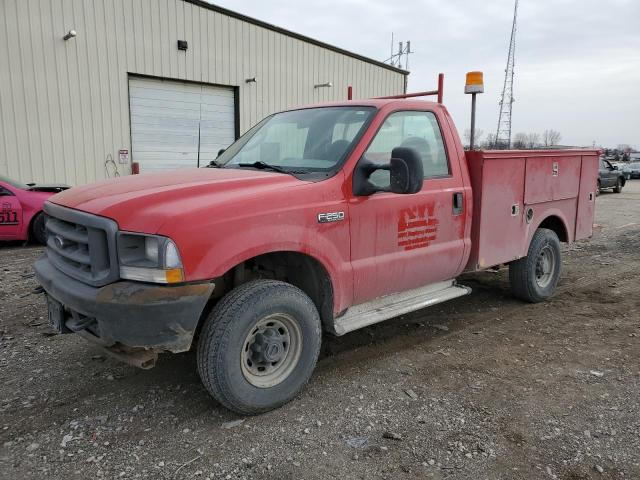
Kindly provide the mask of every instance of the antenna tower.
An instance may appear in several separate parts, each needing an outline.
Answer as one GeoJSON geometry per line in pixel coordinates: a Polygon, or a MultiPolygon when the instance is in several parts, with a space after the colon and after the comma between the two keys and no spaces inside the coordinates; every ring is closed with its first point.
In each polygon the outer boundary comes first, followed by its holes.
{"type": "Polygon", "coordinates": [[[512,110],[512,106],[514,101],[513,94],[513,83],[514,75],[515,53],[516,25],[518,2],[520,0],[515,0],[513,21],[508,56],[503,88],[499,104],[500,105],[497,129],[495,139],[494,148],[499,149],[509,149],[511,144],[512,110]]]}
{"type": "Polygon", "coordinates": [[[391,56],[385,60],[385,63],[389,62],[390,65],[400,68],[403,68],[403,57],[404,59],[404,68],[408,70],[409,64],[409,54],[414,53],[411,49],[411,42],[407,41],[406,43],[400,42],[398,44],[398,50],[394,54],[394,35],[392,32],[391,39],[391,56]]]}

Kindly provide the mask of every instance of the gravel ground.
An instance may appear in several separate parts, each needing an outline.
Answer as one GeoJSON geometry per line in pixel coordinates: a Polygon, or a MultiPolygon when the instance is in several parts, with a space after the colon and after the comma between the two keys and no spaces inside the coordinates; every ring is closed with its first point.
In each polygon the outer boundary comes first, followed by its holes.
{"type": "Polygon", "coordinates": [[[162,357],[155,369],[146,372],[118,363],[75,335],[56,336],[47,324],[44,297],[31,293],[36,286],[31,266],[41,249],[9,244],[0,248],[0,479],[150,478],[311,478],[559,479],[640,478],[640,181],[631,181],[621,194],[603,194],[597,199],[597,230],[592,240],[565,248],[563,275],[557,295],[546,304],[524,304],[509,296],[506,271],[467,275],[461,281],[475,289],[472,295],[380,324],[340,338],[325,337],[321,359],[310,384],[295,401],[276,411],[256,417],[241,418],[227,411],[208,396],[198,380],[194,353],[162,357]]]}

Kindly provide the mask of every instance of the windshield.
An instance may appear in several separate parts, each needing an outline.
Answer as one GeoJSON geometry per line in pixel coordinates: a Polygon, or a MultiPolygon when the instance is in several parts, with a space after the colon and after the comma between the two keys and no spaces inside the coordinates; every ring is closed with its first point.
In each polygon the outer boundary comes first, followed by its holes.
{"type": "Polygon", "coordinates": [[[5,176],[1,175],[0,176],[0,182],[2,182],[12,186],[16,188],[23,189],[25,190],[29,188],[27,185],[11,179],[5,176]]]}
{"type": "Polygon", "coordinates": [[[315,173],[330,174],[345,158],[366,128],[375,111],[375,107],[348,106],[344,107],[327,107],[313,108],[283,112],[268,117],[250,130],[219,157],[216,162],[219,166],[239,168],[267,164],[295,174],[315,173]]]}

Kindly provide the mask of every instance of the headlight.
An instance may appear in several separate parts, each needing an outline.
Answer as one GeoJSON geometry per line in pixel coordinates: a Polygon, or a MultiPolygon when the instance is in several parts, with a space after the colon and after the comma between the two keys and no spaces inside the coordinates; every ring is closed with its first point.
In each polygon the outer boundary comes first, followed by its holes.
{"type": "Polygon", "coordinates": [[[166,237],[133,233],[119,232],[117,239],[121,278],[132,280],[157,283],[178,283],[184,280],[183,268],[178,249],[173,241],[166,237]]]}

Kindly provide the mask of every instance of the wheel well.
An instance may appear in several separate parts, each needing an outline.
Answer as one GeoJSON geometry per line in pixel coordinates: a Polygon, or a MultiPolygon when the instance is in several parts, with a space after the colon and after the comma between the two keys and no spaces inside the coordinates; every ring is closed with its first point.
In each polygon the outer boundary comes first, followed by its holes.
{"type": "Polygon", "coordinates": [[[309,296],[316,306],[324,326],[328,326],[333,320],[333,289],[330,277],[323,265],[316,259],[308,255],[290,251],[283,251],[264,254],[247,260],[237,265],[215,281],[216,287],[211,301],[208,310],[223,296],[232,289],[249,281],[257,279],[271,279],[284,281],[298,287],[309,296]]]}
{"type": "Polygon", "coordinates": [[[555,216],[548,216],[537,228],[543,228],[551,230],[555,232],[561,242],[569,242],[568,233],[564,223],[559,217],[555,216]]]}

